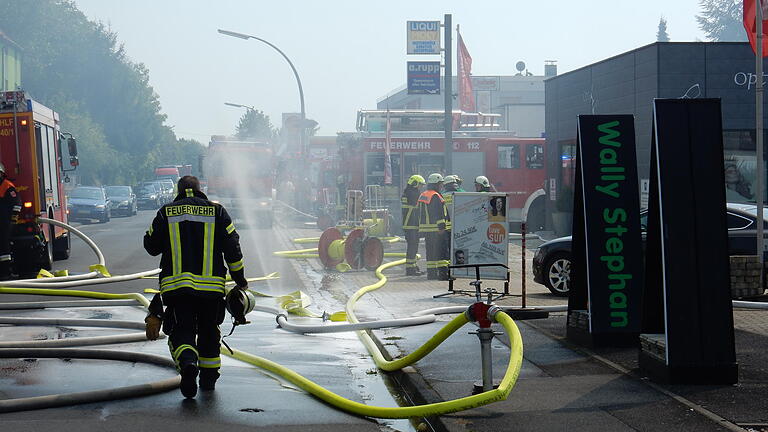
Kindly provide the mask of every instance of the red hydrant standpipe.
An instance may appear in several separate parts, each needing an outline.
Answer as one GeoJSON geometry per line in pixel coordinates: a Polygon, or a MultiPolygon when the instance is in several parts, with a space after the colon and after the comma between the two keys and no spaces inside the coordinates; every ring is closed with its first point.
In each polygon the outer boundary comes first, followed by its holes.
{"type": "MultiPolygon", "coordinates": [[[[467,313],[471,321],[479,323],[479,329],[475,332],[471,332],[468,334],[476,334],[480,340],[481,350],[481,359],[482,387],[475,383],[475,392],[492,390],[494,386],[493,380],[492,355],[491,343],[496,333],[492,330],[491,326],[493,317],[500,309],[496,306],[491,304],[492,291],[488,289],[489,293],[487,304],[480,301],[473,304],[468,308],[467,313]]],[[[480,292],[480,284],[475,285],[479,298],[480,292]]]]}

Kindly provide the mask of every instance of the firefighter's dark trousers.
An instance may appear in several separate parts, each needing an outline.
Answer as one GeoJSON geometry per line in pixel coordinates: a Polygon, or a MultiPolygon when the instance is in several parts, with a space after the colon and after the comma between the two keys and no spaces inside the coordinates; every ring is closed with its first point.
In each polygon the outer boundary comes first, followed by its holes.
{"type": "Polygon", "coordinates": [[[405,266],[406,270],[406,274],[415,274],[418,272],[417,255],[420,235],[417,229],[408,229],[404,230],[407,247],[406,250],[406,262],[405,266]]]}
{"type": "Polygon", "coordinates": [[[449,263],[445,243],[446,234],[438,232],[425,232],[426,254],[427,279],[434,280],[447,278],[449,263]]]}
{"type": "Polygon", "coordinates": [[[221,362],[220,357],[220,332],[219,325],[223,322],[225,305],[223,299],[212,299],[208,297],[185,296],[173,299],[172,304],[168,304],[163,323],[163,331],[169,335],[169,349],[179,371],[185,364],[195,364],[199,367],[201,380],[214,380],[218,379],[221,362]]]}
{"type": "Polygon", "coordinates": [[[0,279],[8,279],[11,275],[11,266],[12,260],[10,243],[11,227],[11,221],[0,220],[0,279]]]}

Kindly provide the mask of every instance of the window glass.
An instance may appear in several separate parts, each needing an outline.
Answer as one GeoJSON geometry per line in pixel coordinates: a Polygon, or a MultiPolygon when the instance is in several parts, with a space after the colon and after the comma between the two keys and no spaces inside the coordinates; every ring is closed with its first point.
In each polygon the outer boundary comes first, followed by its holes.
{"type": "Polygon", "coordinates": [[[542,169],[544,166],[544,152],[543,145],[539,144],[529,144],[526,148],[526,167],[529,169],[542,169]]]}
{"type": "Polygon", "coordinates": [[[498,146],[498,168],[515,169],[520,168],[520,150],[518,144],[506,144],[498,146]]]}
{"type": "Polygon", "coordinates": [[[53,195],[53,201],[55,206],[60,206],[59,197],[59,185],[57,176],[58,174],[58,160],[56,154],[56,148],[57,142],[55,138],[55,132],[53,128],[46,126],[46,129],[48,137],[48,162],[51,188],[53,195]]]}

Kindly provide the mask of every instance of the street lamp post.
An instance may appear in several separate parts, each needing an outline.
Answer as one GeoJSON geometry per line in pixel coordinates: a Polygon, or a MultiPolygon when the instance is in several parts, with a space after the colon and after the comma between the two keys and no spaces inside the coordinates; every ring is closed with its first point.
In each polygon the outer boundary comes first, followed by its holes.
{"type": "Polygon", "coordinates": [[[284,52],[276,46],[268,41],[258,37],[241,33],[220,29],[218,29],[218,33],[225,35],[247,40],[248,39],[254,39],[264,43],[277,51],[287,62],[291,68],[297,82],[300,100],[300,107],[301,127],[299,137],[299,145],[302,156],[306,157],[307,150],[305,147],[305,131],[306,115],[303,89],[299,75],[294,65],[284,52]]]}
{"type": "Polygon", "coordinates": [[[255,111],[255,107],[253,106],[244,105],[240,104],[232,103],[228,102],[224,102],[225,105],[234,107],[239,108],[244,108],[248,111],[255,111]]]}

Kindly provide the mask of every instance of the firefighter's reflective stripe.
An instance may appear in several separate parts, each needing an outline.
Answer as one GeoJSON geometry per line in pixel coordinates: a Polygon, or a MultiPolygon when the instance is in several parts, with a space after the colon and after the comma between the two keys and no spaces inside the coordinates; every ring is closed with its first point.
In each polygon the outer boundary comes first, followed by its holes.
{"type": "Polygon", "coordinates": [[[190,214],[183,214],[176,216],[168,216],[168,223],[178,223],[186,221],[206,223],[211,223],[215,222],[215,216],[206,216],[190,214]]]}
{"type": "Polygon", "coordinates": [[[214,357],[210,358],[204,357],[198,357],[198,366],[201,368],[221,368],[221,357],[214,357]]]}
{"type": "Polygon", "coordinates": [[[427,261],[427,263],[426,267],[429,268],[438,268],[447,267],[451,264],[449,260],[436,260],[434,261],[427,261]]]}
{"type": "Polygon", "coordinates": [[[446,226],[446,230],[452,230],[452,215],[451,215],[453,199],[453,192],[444,193],[443,197],[445,202],[445,206],[447,215],[445,222],[446,226]]]}
{"type": "Polygon", "coordinates": [[[154,230],[153,225],[150,225],[149,230],[146,232],[151,236],[154,230]]]}
{"type": "Polygon", "coordinates": [[[169,236],[171,253],[172,269],[172,273],[177,274],[182,273],[182,255],[180,238],[179,223],[169,223],[169,236]]]}
{"type": "Polygon", "coordinates": [[[20,206],[13,206],[12,211],[15,212],[20,212],[22,207],[20,206]]]}
{"type": "Polygon", "coordinates": [[[192,346],[187,344],[183,344],[178,347],[174,348],[169,339],[169,347],[171,351],[173,359],[178,369],[179,365],[179,361],[180,357],[184,351],[189,350],[193,351],[196,357],[198,354],[198,350],[192,346]]]}
{"type": "Polygon", "coordinates": [[[227,265],[230,271],[235,271],[242,270],[244,267],[242,260],[240,260],[235,262],[227,263],[227,265]]]}
{"type": "Polygon", "coordinates": [[[224,288],[225,278],[216,276],[200,276],[189,272],[185,272],[180,274],[163,278],[160,283],[160,288],[161,294],[182,288],[190,288],[198,291],[219,292],[224,293],[224,288]]]}
{"type": "Polygon", "coordinates": [[[194,191],[192,189],[188,188],[189,189],[185,189],[186,198],[187,197],[194,197],[194,191]]]}
{"type": "Polygon", "coordinates": [[[12,258],[10,254],[6,254],[4,255],[0,255],[0,262],[9,261],[11,261],[12,258]]]}
{"type": "Polygon", "coordinates": [[[235,227],[233,223],[230,223],[226,228],[227,235],[228,234],[230,234],[235,231],[235,227]]]}
{"type": "Polygon", "coordinates": [[[414,259],[408,258],[407,257],[405,266],[408,267],[417,267],[417,259],[414,259]]]}
{"type": "Polygon", "coordinates": [[[407,208],[407,212],[404,221],[403,229],[418,229],[419,227],[418,225],[414,225],[408,224],[409,223],[407,222],[412,220],[412,215],[413,211],[417,208],[415,207],[417,206],[403,205],[403,208],[407,208]]]}
{"type": "Polygon", "coordinates": [[[215,222],[213,222],[204,224],[203,252],[203,276],[211,276],[213,271],[212,269],[213,265],[213,257],[215,226],[215,222]]]}

